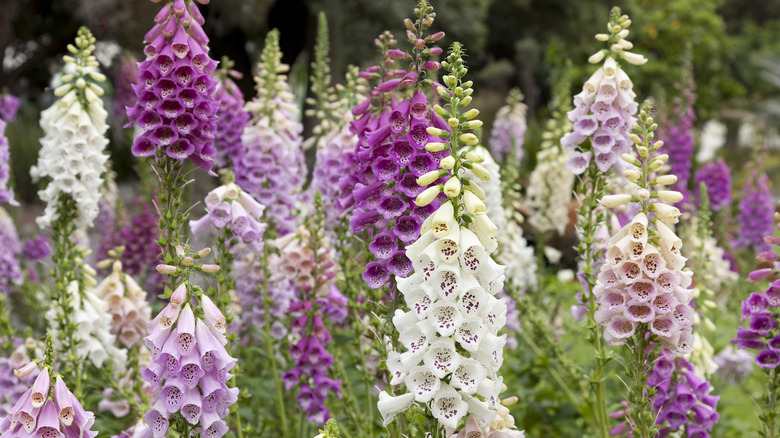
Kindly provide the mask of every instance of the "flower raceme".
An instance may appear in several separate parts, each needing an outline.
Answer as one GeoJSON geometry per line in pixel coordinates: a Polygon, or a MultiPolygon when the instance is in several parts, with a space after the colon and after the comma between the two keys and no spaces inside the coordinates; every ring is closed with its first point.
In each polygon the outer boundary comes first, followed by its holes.
{"type": "MultiPolygon", "coordinates": [[[[9,412],[5,418],[0,419],[0,436],[12,438],[39,437],[43,438],[64,436],[68,437],[93,438],[99,433],[91,430],[95,420],[93,413],[85,410],[79,401],[67,387],[59,374],[52,374],[47,366],[42,368],[32,387],[23,394],[9,412]]],[[[28,374],[37,368],[36,362],[32,362],[18,371],[28,374]]]]}
{"type": "Polygon", "coordinates": [[[506,105],[499,109],[496,115],[493,126],[489,143],[492,153],[499,160],[503,162],[509,155],[515,163],[521,163],[523,156],[523,151],[524,137],[527,127],[526,117],[527,107],[522,101],[523,96],[519,89],[512,89],[508,97],[506,105]]]}
{"type": "Polygon", "coordinates": [[[630,130],[636,120],[634,116],[638,108],[632,82],[617,62],[621,58],[631,64],[640,65],[648,61],[642,56],[627,51],[633,45],[625,39],[629,32],[630,20],[624,14],[615,26],[610,25],[610,34],[596,34],[596,40],[608,42],[610,49],[597,52],[588,61],[592,63],[598,63],[604,60],[603,65],[585,82],[582,92],[573,97],[575,108],[567,114],[573,125],[573,131],[563,136],[561,142],[565,151],[570,152],[567,168],[574,174],[582,174],[593,158],[602,172],[612,169],[618,171],[622,170],[621,154],[629,152],[631,144],[629,137],[630,130]],[[587,138],[591,138],[590,143],[583,144],[587,138]]]}
{"type": "Polygon", "coordinates": [[[151,384],[153,393],[158,394],[158,400],[145,414],[144,419],[147,427],[141,436],[159,438],[167,436],[171,415],[178,413],[190,424],[202,426],[202,436],[221,437],[227,433],[228,427],[223,419],[228,415],[228,408],[237,400],[238,388],[228,388],[227,383],[233,376],[228,372],[236,365],[236,359],[230,357],[225,348],[225,318],[207,295],[201,294],[199,298],[204,317],[196,317],[188,296],[187,285],[182,283],[172,294],[169,302],[149,324],[148,329],[149,334],[144,338],[144,344],[152,350],[152,363],[141,371],[143,378],[151,384]]]}
{"type": "Polygon", "coordinates": [[[122,263],[117,260],[111,264],[113,271],[95,287],[95,293],[107,303],[109,312],[112,318],[111,333],[117,336],[120,342],[128,349],[139,343],[145,332],[151,317],[151,309],[146,300],[147,294],[130,275],[122,272],[122,263]]]}
{"type": "Polygon", "coordinates": [[[168,157],[181,161],[188,159],[196,165],[206,170],[212,169],[215,151],[214,142],[217,119],[217,104],[213,97],[218,82],[211,76],[218,63],[208,56],[208,38],[203,30],[204,19],[193,0],[179,0],[166,3],[155,17],[155,24],[144,38],[147,44],[143,51],[147,58],[138,64],[139,74],[139,83],[133,87],[137,98],[135,106],[126,108],[131,125],[138,126],[143,132],[135,139],[131,150],[135,156],[148,157],[163,151],[168,157]]]}
{"type": "Polygon", "coordinates": [[[96,83],[105,80],[104,76],[95,69],[98,65],[92,54],[95,39],[86,28],[81,28],[76,39],[77,47],[69,46],[75,57],[65,56],[66,62],[74,70],[79,69],[81,73],[62,76],[65,84],[55,89],[55,95],[61,96],[53,105],[42,112],[40,123],[44,136],[41,141],[38,163],[29,170],[34,182],[45,178],[51,180],[45,189],[39,191],[39,196],[47,205],[43,216],[35,219],[40,227],[50,226],[60,215],[58,209],[60,195],[70,195],[78,205],[77,226],[91,226],[99,211],[98,204],[105,165],[108,157],[103,151],[108,142],[104,135],[108,127],[106,123],[107,113],[99,96],[104,92],[96,83]]]}

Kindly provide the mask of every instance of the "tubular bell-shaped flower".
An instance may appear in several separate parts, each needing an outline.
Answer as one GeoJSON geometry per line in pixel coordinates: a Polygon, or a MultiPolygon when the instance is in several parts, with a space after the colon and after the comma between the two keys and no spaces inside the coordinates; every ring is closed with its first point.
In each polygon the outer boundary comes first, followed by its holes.
{"type": "Polygon", "coordinates": [[[93,55],[95,37],[83,26],[76,37],[76,46],[71,45],[69,49],[74,56],[66,56],[66,69],[75,73],[63,75],[63,84],[55,90],[55,95],[60,97],[52,106],[42,112],[40,123],[44,132],[38,163],[29,170],[33,180],[46,179],[50,181],[45,189],[39,191],[39,196],[47,205],[43,216],[35,219],[40,227],[49,227],[62,214],[60,210],[63,196],[73,199],[77,206],[76,224],[80,227],[91,226],[99,211],[98,203],[105,165],[108,157],[103,151],[109,140],[105,138],[107,113],[99,96],[103,94],[103,90],[97,83],[104,81],[106,77],[97,71],[98,64],[93,55]]]}
{"type": "Polygon", "coordinates": [[[240,156],[242,145],[241,138],[244,128],[251,118],[248,112],[244,109],[245,103],[243,94],[236,84],[232,79],[241,79],[241,73],[232,69],[233,62],[226,58],[222,58],[222,66],[218,71],[219,84],[214,94],[215,101],[218,106],[218,117],[216,126],[215,147],[215,165],[220,168],[235,169],[234,157],[240,156]]]}
{"type": "MultiPolygon", "coordinates": [[[[144,157],[159,155],[182,161],[187,159],[207,171],[213,167],[215,149],[214,144],[218,107],[213,96],[218,82],[211,76],[218,63],[208,56],[208,38],[203,29],[204,20],[194,0],[179,0],[174,8],[168,2],[155,17],[155,24],[145,37],[146,46],[143,50],[147,58],[138,64],[139,72],[139,83],[133,87],[138,98],[135,106],[126,108],[130,124],[138,127],[143,131],[134,141],[132,152],[135,156],[144,157]]],[[[209,0],[198,0],[207,4],[209,0]]]]}
{"type": "MultiPolygon", "coordinates": [[[[473,119],[478,112],[460,113],[470,102],[456,96],[471,92],[471,83],[461,81],[466,72],[460,44],[454,43],[446,61],[441,64],[449,73],[443,79],[448,88],[439,87],[439,95],[449,96],[449,111],[437,106],[437,112],[449,116],[452,133],[431,128],[429,132],[441,135],[454,160],[442,164],[443,172],[460,181],[460,190],[450,194],[448,199],[424,222],[420,238],[405,249],[415,272],[406,278],[396,276],[398,289],[403,295],[408,311],[397,310],[393,321],[406,352],[391,352],[387,364],[394,370],[392,384],[404,383],[416,402],[424,404],[440,428],[456,429],[469,413],[475,416],[480,428],[484,428],[496,418],[502,384],[498,371],[502,363],[506,335],[498,335],[506,322],[507,303],[494,296],[503,287],[504,267],[494,262],[490,255],[497,247],[495,236],[497,229],[485,212],[477,208],[473,214],[464,202],[466,192],[482,193],[476,182],[463,176],[463,169],[468,168],[483,180],[491,177],[480,165],[484,158],[477,152],[462,153],[457,149],[460,142],[472,142],[471,137],[463,132],[480,124],[473,119]]],[[[390,398],[384,391],[380,396],[380,411],[387,425],[395,414],[412,403],[411,397],[404,395],[393,398],[398,403],[388,404],[390,398]]]]}

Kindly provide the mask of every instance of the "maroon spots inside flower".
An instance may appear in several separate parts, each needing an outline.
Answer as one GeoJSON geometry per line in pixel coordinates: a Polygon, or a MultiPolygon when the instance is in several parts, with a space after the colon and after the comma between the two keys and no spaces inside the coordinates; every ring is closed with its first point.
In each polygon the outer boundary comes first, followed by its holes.
{"type": "Polygon", "coordinates": [[[199,98],[196,91],[191,88],[187,88],[180,91],[178,96],[181,101],[186,108],[193,108],[196,102],[199,98]]]}
{"type": "Polygon", "coordinates": [[[184,107],[181,103],[176,100],[164,100],[161,106],[161,110],[167,118],[175,118],[181,115],[185,111],[184,107]]]}
{"type": "Polygon", "coordinates": [[[405,140],[396,140],[392,146],[389,151],[390,157],[394,159],[398,164],[404,166],[408,164],[414,157],[416,153],[413,147],[405,140]]]}
{"type": "Polygon", "coordinates": [[[199,377],[199,369],[198,365],[194,364],[188,364],[181,368],[181,378],[189,388],[193,388],[198,383],[199,377]]]}
{"type": "Polygon", "coordinates": [[[163,79],[159,81],[157,86],[159,94],[162,99],[165,99],[173,94],[176,89],[176,84],[172,81],[167,79],[163,79]]]}
{"type": "MultiPolygon", "coordinates": [[[[188,354],[192,349],[195,345],[195,338],[192,334],[188,333],[180,333],[177,337],[177,346],[180,352],[184,355],[188,354]]],[[[182,144],[179,141],[178,144],[182,144]]]]}
{"type": "Polygon", "coordinates": [[[388,262],[388,270],[395,275],[399,277],[404,278],[408,277],[413,271],[413,265],[404,252],[400,251],[393,254],[393,255],[388,262]]]}
{"type": "Polygon", "coordinates": [[[621,268],[621,272],[624,278],[628,280],[632,280],[635,279],[641,275],[641,270],[637,264],[629,262],[624,262],[621,268]]]}
{"type": "Polygon", "coordinates": [[[447,238],[438,240],[437,245],[441,259],[448,263],[452,261],[458,255],[459,249],[457,244],[454,240],[447,238]]]}
{"type": "Polygon", "coordinates": [[[654,291],[653,284],[647,281],[637,281],[630,286],[628,290],[629,294],[634,298],[640,301],[648,301],[651,297],[654,291]]]}
{"type": "Polygon", "coordinates": [[[390,159],[386,158],[382,158],[375,163],[372,167],[374,174],[381,180],[391,180],[395,179],[398,174],[400,169],[398,165],[390,159]]]}
{"type": "Polygon", "coordinates": [[[195,71],[190,67],[186,65],[184,65],[177,68],[173,76],[178,83],[183,87],[186,87],[192,80],[195,75],[195,71]]]}
{"type": "Polygon", "coordinates": [[[191,404],[187,404],[182,407],[181,412],[182,416],[191,424],[196,424],[200,418],[201,410],[199,406],[191,404]]]}
{"type": "Polygon", "coordinates": [[[427,125],[423,123],[419,123],[412,127],[409,133],[409,137],[412,141],[412,145],[418,149],[422,149],[428,142],[429,136],[426,130],[427,125]]]}
{"type": "Polygon", "coordinates": [[[166,55],[159,54],[153,61],[162,75],[167,75],[173,67],[174,63],[173,59],[166,55]]]}
{"type": "Polygon", "coordinates": [[[179,409],[183,400],[183,395],[180,389],[174,386],[166,386],[161,393],[161,395],[165,402],[166,407],[169,412],[174,412],[179,409]]]}
{"type": "Polygon", "coordinates": [[[471,271],[475,272],[479,269],[481,262],[476,253],[476,249],[472,246],[465,251],[462,256],[462,262],[465,267],[471,271]]]}
{"type": "Polygon", "coordinates": [[[375,237],[373,242],[369,244],[369,249],[374,256],[378,259],[384,259],[388,258],[396,251],[398,247],[394,237],[384,233],[383,233],[375,237]]]}
{"type": "Polygon", "coordinates": [[[138,101],[142,108],[149,110],[153,110],[160,101],[160,99],[154,92],[150,90],[146,90],[139,95],[138,101]]]}
{"type": "Polygon", "coordinates": [[[210,84],[211,78],[207,75],[202,75],[197,78],[193,84],[193,87],[198,93],[206,95],[209,94],[210,84]]]}

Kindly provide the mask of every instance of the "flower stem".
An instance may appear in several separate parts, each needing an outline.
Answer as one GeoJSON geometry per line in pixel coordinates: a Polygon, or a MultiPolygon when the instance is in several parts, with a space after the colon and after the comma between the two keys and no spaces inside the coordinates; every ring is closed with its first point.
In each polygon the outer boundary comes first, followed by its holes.
{"type": "Polygon", "coordinates": [[[290,437],[285,410],[283,385],[279,377],[278,370],[273,349],[273,340],[271,334],[269,297],[268,292],[268,285],[270,273],[267,266],[268,250],[267,244],[263,249],[261,263],[264,276],[261,293],[263,296],[264,320],[264,333],[265,337],[266,353],[270,362],[272,374],[275,383],[277,407],[282,427],[283,437],[287,438],[290,437]]]}
{"type": "Polygon", "coordinates": [[[777,391],[780,376],[777,371],[777,367],[772,369],[768,370],[768,386],[767,401],[765,409],[765,414],[763,419],[765,422],[765,437],[770,438],[777,438],[777,431],[776,420],[778,404],[778,396],[777,391]]]}
{"type": "Polygon", "coordinates": [[[603,192],[605,184],[605,177],[592,161],[588,168],[587,190],[581,202],[580,213],[580,226],[582,234],[582,241],[578,248],[585,265],[582,269],[587,279],[588,287],[585,299],[588,309],[588,325],[590,332],[589,340],[595,349],[595,368],[591,376],[590,382],[596,397],[593,409],[598,436],[605,438],[609,436],[608,418],[606,406],[605,368],[610,359],[605,349],[601,326],[595,322],[596,299],[593,292],[596,282],[596,262],[600,255],[594,247],[595,235],[599,225],[604,222],[603,214],[597,212],[598,200],[603,192]]]}
{"type": "Polygon", "coordinates": [[[657,435],[655,424],[655,415],[650,402],[655,392],[654,388],[649,388],[647,384],[649,367],[654,361],[654,350],[650,341],[649,330],[646,324],[641,324],[633,338],[629,339],[626,344],[630,352],[627,373],[630,378],[628,400],[630,408],[630,417],[634,424],[633,433],[640,438],[651,438],[657,435]]]}
{"type": "MultiPolygon", "coordinates": [[[[170,265],[175,265],[176,257],[175,247],[181,240],[181,232],[185,219],[185,215],[180,213],[183,193],[183,188],[186,184],[182,163],[178,160],[171,159],[161,152],[157,162],[159,167],[157,171],[160,183],[159,202],[159,220],[160,236],[157,242],[163,254],[163,262],[170,265]]],[[[174,289],[181,275],[173,274],[170,278],[170,288],[174,289]]]]}

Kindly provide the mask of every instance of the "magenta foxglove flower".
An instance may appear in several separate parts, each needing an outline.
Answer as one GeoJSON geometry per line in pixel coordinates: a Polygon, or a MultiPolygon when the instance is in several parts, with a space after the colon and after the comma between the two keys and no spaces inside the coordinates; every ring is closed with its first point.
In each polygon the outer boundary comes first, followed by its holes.
{"type": "Polygon", "coordinates": [[[250,115],[244,108],[245,104],[244,97],[241,91],[230,76],[238,79],[242,76],[237,71],[227,71],[221,76],[218,88],[214,95],[218,108],[219,116],[216,127],[215,149],[216,147],[215,165],[220,168],[233,169],[235,164],[233,160],[238,157],[242,148],[241,138],[244,128],[250,120],[250,115]]]}
{"type": "Polygon", "coordinates": [[[143,378],[150,383],[153,394],[157,394],[158,400],[145,414],[144,420],[154,438],[167,437],[170,415],[178,411],[188,423],[202,427],[202,435],[216,438],[224,436],[229,428],[223,419],[228,415],[230,406],[237,401],[239,389],[227,387],[227,382],[233,377],[229,372],[237,362],[226,351],[225,318],[205,294],[199,296],[205,317],[196,317],[190,302],[186,284],[182,283],[173,293],[167,306],[150,322],[144,344],[152,350],[152,363],[141,371],[143,378]]]}
{"type": "Polygon", "coordinates": [[[126,124],[128,116],[126,108],[135,106],[137,101],[136,94],[134,88],[139,82],[139,72],[137,60],[131,54],[127,53],[120,58],[120,64],[119,69],[114,80],[115,97],[114,104],[114,117],[116,121],[121,121],[126,124]]]}
{"type": "Polygon", "coordinates": [[[774,198],[769,188],[769,180],[765,173],[758,174],[754,170],[746,182],[743,196],[739,204],[738,220],[740,225],[737,231],[737,237],[734,243],[736,248],[750,248],[756,253],[771,250],[771,245],[764,241],[764,237],[772,234],[773,229],[775,206],[774,198]]]}
{"type": "Polygon", "coordinates": [[[127,113],[132,125],[138,126],[143,132],[134,141],[132,152],[135,156],[146,157],[155,155],[161,149],[168,157],[182,161],[188,159],[201,168],[208,170],[212,168],[215,150],[214,143],[217,121],[217,105],[213,96],[218,82],[211,75],[218,64],[208,56],[208,39],[202,27],[204,19],[193,0],[180,0],[174,3],[166,3],[155,18],[155,24],[145,37],[146,45],[144,52],[147,58],[138,64],[139,72],[139,82],[134,88],[137,98],[136,106],[127,108],[127,113]]]}
{"type": "Polygon", "coordinates": [[[14,406],[0,422],[0,435],[11,438],[18,437],[71,437],[92,438],[98,435],[97,431],[91,431],[94,422],[93,412],[85,411],[78,399],[67,388],[60,375],[55,374],[53,388],[51,388],[52,380],[48,367],[44,367],[40,372],[33,385],[18,400],[14,406]]]}
{"type": "Polygon", "coordinates": [[[713,389],[709,382],[696,375],[693,365],[682,357],[676,355],[668,349],[664,349],[660,357],[655,363],[649,374],[647,385],[655,388],[656,393],[652,400],[653,408],[657,413],[656,424],[660,426],[659,436],[664,437],[684,427],[687,432],[688,436],[707,437],[720,417],[716,409],[720,396],[710,394],[713,389]]]}
{"type": "Polygon", "coordinates": [[[697,205],[699,202],[699,186],[701,182],[705,183],[710,201],[710,208],[714,211],[719,211],[724,208],[729,208],[732,202],[731,189],[731,171],[729,167],[721,157],[713,163],[707,163],[696,173],[695,182],[695,191],[697,198],[697,205]]]}

